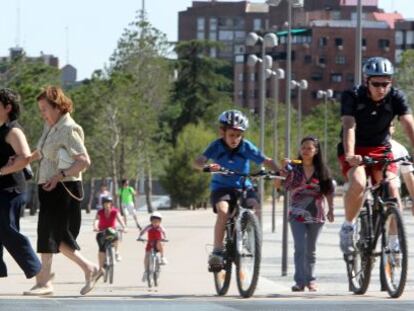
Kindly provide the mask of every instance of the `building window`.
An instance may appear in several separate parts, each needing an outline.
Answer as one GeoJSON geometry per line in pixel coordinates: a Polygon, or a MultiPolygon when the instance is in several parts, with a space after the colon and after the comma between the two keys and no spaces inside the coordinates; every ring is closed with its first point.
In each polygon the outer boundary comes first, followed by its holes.
{"type": "Polygon", "coordinates": [[[304,62],[305,64],[309,64],[312,63],[312,56],[310,55],[305,55],[304,58],[304,62]]]}
{"type": "Polygon", "coordinates": [[[323,73],[321,72],[313,72],[311,75],[311,79],[315,81],[319,81],[323,80],[323,73]]]}
{"type": "Polygon", "coordinates": [[[197,19],[197,31],[204,31],[205,27],[205,19],[206,18],[200,17],[198,18],[197,19]]]}
{"type": "Polygon", "coordinates": [[[246,36],[246,32],[244,31],[235,31],[234,34],[234,39],[239,40],[245,40],[246,36]]]}
{"type": "Polygon", "coordinates": [[[341,18],[341,12],[339,11],[332,11],[331,14],[331,19],[334,20],[340,20],[341,18]]]}
{"type": "Polygon", "coordinates": [[[235,58],[235,63],[245,63],[245,60],[244,55],[236,55],[235,58]]]}
{"type": "Polygon", "coordinates": [[[245,20],[241,17],[236,17],[235,19],[234,17],[233,24],[235,29],[244,29],[245,27],[245,20]]]}
{"type": "Polygon", "coordinates": [[[222,28],[232,28],[233,26],[233,20],[232,18],[224,17],[220,17],[219,20],[219,27],[222,28]]]}
{"type": "Polygon", "coordinates": [[[366,48],[367,44],[367,40],[368,39],[364,38],[362,40],[362,46],[366,48]]]}
{"type": "Polygon", "coordinates": [[[255,81],[255,73],[250,73],[250,81],[253,82],[255,81]]]}
{"type": "Polygon", "coordinates": [[[326,60],[325,57],[319,57],[318,63],[321,64],[326,64],[326,60]]]}
{"type": "Polygon", "coordinates": [[[319,47],[323,47],[327,45],[327,38],[325,37],[320,37],[319,40],[319,47]]]}
{"type": "Polygon", "coordinates": [[[336,73],[332,74],[331,75],[331,82],[338,83],[342,82],[342,74],[336,73]]]}
{"type": "Polygon", "coordinates": [[[338,47],[343,46],[343,39],[341,38],[335,38],[335,46],[336,46],[338,47]]]}
{"type": "Polygon", "coordinates": [[[396,31],[395,36],[395,41],[396,45],[403,45],[404,41],[404,35],[403,31],[396,31]]]}
{"type": "Polygon", "coordinates": [[[217,39],[217,33],[214,31],[210,31],[209,34],[209,40],[212,41],[216,41],[217,39]]]}
{"type": "Polygon", "coordinates": [[[257,31],[262,29],[262,20],[257,18],[256,17],[253,21],[253,31],[257,31]]]}
{"type": "Polygon", "coordinates": [[[213,48],[210,48],[210,57],[215,58],[217,57],[217,49],[215,47],[211,47],[213,48]]]}
{"type": "Polygon", "coordinates": [[[346,80],[349,82],[354,83],[354,81],[355,75],[352,73],[347,73],[346,76],[346,80]]]}
{"type": "Polygon", "coordinates": [[[204,31],[197,31],[197,39],[199,40],[203,40],[205,39],[205,35],[204,31]]]}
{"type": "Polygon", "coordinates": [[[234,53],[237,54],[244,54],[245,52],[245,46],[243,45],[235,45],[234,49],[234,53]]]}
{"type": "Polygon", "coordinates": [[[387,48],[389,48],[390,44],[390,41],[387,39],[379,39],[378,42],[378,47],[382,49],[387,48]]]}
{"type": "Polygon", "coordinates": [[[244,78],[244,74],[243,73],[239,73],[238,76],[238,80],[239,82],[243,82],[244,78]]]}
{"type": "Polygon", "coordinates": [[[346,60],[345,56],[341,55],[337,55],[335,59],[335,63],[338,64],[342,64],[340,65],[346,64],[346,60]]]}
{"type": "Polygon", "coordinates": [[[409,45],[414,44],[414,31],[412,30],[410,30],[406,32],[406,44],[408,44],[409,45]]]}
{"type": "Polygon", "coordinates": [[[244,96],[243,91],[244,90],[240,90],[238,93],[238,97],[241,98],[243,98],[243,94],[244,96]]]}
{"type": "Polygon", "coordinates": [[[234,33],[235,32],[231,31],[220,30],[219,33],[219,40],[222,41],[233,41],[234,37],[234,33]]]}
{"type": "Polygon", "coordinates": [[[217,18],[210,18],[209,27],[210,27],[210,31],[216,31],[217,29],[217,18]]]}

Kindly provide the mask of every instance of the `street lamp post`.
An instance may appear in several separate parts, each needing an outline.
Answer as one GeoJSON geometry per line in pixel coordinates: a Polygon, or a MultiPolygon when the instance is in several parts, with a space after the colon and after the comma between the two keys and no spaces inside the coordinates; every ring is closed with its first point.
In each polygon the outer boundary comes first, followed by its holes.
{"type": "MultiPolygon", "coordinates": [[[[273,119],[272,123],[273,127],[273,160],[278,164],[278,152],[279,154],[278,147],[278,116],[279,94],[279,80],[284,79],[285,75],[284,70],[279,68],[274,71],[267,69],[266,73],[268,77],[273,77],[274,83],[274,98],[273,119]]],[[[275,232],[275,223],[276,219],[275,215],[276,213],[276,209],[277,191],[275,187],[273,187],[272,194],[272,232],[275,232]]]]}
{"type": "Polygon", "coordinates": [[[326,164],[327,162],[327,145],[328,147],[327,123],[328,99],[332,98],[333,96],[333,91],[330,89],[325,90],[318,90],[317,94],[317,98],[319,99],[323,99],[324,101],[324,155],[324,160],[326,164]]]}
{"type": "Polygon", "coordinates": [[[292,80],[291,83],[291,88],[293,89],[297,87],[298,89],[298,120],[297,118],[298,125],[297,144],[299,147],[300,143],[300,142],[303,137],[302,136],[302,91],[307,89],[308,87],[308,81],[303,79],[303,80],[298,81],[292,80]]]}
{"type": "Polygon", "coordinates": [[[362,0],[358,0],[357,7],[357,17],[356,34],[355,39],[356,37],[355,50],[355,75],[354,79],[355,81],[355,85],[360,85],[361,83],[361,74],[362,68],[361,70],[362,62],[362,9],[362,0]]]}
{"type": "MultiPolygon", "coordinates": [[[[249,55],[247,64],[252,67],[258,62],[261,64],[260,67],[259,102],[260,128],[260,142],[259,146],[260,150],[264,153],[265,145],[265,110],[266,88],[266,69],[271,68],[272,66],[272,60],[271,56],[266,55],[266,48],[272,48],[278,45],[277,36],[273,33],[267,33],[262,37],[251,31],[246,38],[246,46],[254,46],[259,43],[261,46],[261,58],[259,58],[255,55],[249,55]]],[[[262,205],[264,202],[264,183],[263,179],[260,179],[259,184],[259,189],[260,201],[262,205]]],[[[262,223],[262,212],[260,208],[260,212],[258,216],[260,223],[262,223]]]]}

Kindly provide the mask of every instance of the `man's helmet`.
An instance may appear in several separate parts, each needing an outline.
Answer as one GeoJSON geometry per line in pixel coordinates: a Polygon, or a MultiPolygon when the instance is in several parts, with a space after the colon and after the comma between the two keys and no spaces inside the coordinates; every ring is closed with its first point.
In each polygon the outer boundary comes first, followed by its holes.
{"type": "Polygon", "coordinates": [[[101,200],[102,204],[109,202],[113,202],[113,200],[111,196],[103,196],[101,200]]]}
{"type": "Polygon", "coordinates": [[[373,57],[368,59],[364,65],[363,70],[364,75],[368,77],[377,76],[392,76],[394,73],[394,68],[392,64],[388,59],[381,57],[373,57]]]}
{"type": "Polygon", "coordinates": [[[162,216],[161,213],[160,213],[156,211],[157,212],[153,212],[150,216],[150,221],[154,220],[152,219],[157,219],[162,220],[162,216]]]}
{"type": "Polygon", "coordinates": [[[246,131],[248,128],[248,120],[246,116],[241,112],[238,110],[227,110],[222,113],[219,117],[219,123],[224,126],[228,128],[230,128],[242,131],[246,131]]]}

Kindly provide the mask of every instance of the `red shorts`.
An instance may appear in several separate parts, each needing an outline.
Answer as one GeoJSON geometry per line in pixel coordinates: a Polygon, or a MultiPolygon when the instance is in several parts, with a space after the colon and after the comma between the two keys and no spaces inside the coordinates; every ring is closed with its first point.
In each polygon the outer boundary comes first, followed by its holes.
{"type": "MultiPolygon", "coordinates": [[[[367,156],[371,157],[375,159],[384,159],[382,158],[394,159],[393,155],[390,151],[390,147],[386,146],[377,146],[371,147],[355,147],[355,155],[367,156]]],[[[338,158],[340,163],[343,175],[347,179],[348,179],[347,175],[348,171],[352,168],[349,163],[345,159],[345,155],[341,154],[338,158]]],[[[378,164],[365,168],[367,175],[373,179],[372,171],[381,171],[382,168],[382,164],[378,164]]],[[[387,169],[388,172],[397,173],[397,166],[395,163],[391,163],[387,169]]],[[[378,182],[377,180],[373,180],[374,183],[378,182]]]]}

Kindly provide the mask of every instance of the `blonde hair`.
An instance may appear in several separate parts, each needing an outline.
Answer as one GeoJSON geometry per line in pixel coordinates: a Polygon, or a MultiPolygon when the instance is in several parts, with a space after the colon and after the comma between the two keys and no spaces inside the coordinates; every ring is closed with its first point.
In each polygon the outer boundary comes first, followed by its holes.
{"type": "Polygon", "coordinates": [[[43,89],[41,93],[36,97],[37,101],[44,100],[46,100],[52,107],[57,108],[63,113],[67,113],[67,112],[71,113],[73,110],[73,103],[71,99],[65,95],[63,91],[60,87],[54,86],[49,85],[44,88],[43,89]]]}

